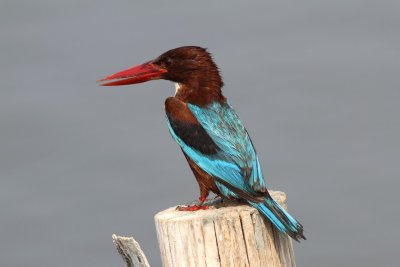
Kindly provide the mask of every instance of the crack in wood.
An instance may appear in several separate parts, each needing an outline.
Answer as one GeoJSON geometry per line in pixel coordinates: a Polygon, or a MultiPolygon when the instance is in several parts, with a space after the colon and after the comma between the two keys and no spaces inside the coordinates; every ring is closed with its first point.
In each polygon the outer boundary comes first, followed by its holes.
{"type": "Polygon", "coordinates": [[[243,226],[243,223],[241,214],[239,212],[239,219],[241,227],[242,236],[244,241],[246,252],[246,256],[249,267],[250,266],[249,251],[247,242],[245,234],[245,230],[243,226]]]}

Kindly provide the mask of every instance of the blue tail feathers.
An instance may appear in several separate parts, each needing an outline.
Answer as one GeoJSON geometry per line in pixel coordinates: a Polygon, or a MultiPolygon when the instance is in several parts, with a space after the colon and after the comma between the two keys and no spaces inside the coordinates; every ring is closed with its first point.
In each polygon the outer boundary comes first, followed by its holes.
{"type": "Polygon", "coordinates": [[[249,204],[255,207],[261,213],[270,220],[273,225],[281,232],[287,234],[297,241],[299,242],[302,239],[306,239],[303,233],[303,226],[296,220],[278,204],[275,200],[269,196],[264,198],[266,200],[263,202],[257,203],[249,201],[249,204]]]}

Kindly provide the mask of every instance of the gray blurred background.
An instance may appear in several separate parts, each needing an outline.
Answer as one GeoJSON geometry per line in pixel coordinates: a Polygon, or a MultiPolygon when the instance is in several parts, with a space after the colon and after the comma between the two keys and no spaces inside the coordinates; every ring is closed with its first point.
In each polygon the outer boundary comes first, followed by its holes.
{"type": "Polygon", "coordinates": [[[124,266],[111,243],[111,234],[132,235],[139,241],[153,266],[161,266],[152,215],[158,211],[199,197],[197,185],[180,151],[169,135],[164,116],[164,99],[174,93],[173,85],[165,81],[156,81],[134,86],[108,88],[100,87],[94,82],[99,78],[153,58],[169,49],[184,45],[199,45],[209,48],[220,67],[226,83],[224,92],[238,111],[256,146],[270,188],[287,192],[290,212],[303,222],[308,240],[295,245],[298,266],[397,266],[400,245],[399,172],[400,142],[400,1],[390,1],[244,1],[167,1],[152,3],[129,0],[99,1],[77,0],[60,1],[48,0],[1,0],[0,8],[0,266],[124,266]]]}

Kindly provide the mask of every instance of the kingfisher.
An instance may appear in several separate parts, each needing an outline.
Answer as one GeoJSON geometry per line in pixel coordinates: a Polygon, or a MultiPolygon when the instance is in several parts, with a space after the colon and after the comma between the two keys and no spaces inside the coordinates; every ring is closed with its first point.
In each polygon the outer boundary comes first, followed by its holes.
{"type": "Polygon", "coordinates": [[[114,86],[135,84],[153,80],[161,79],[173,82],[176,88],[175,95],[166,99],[165,104],[166,116],[170,133],[181,149],[198,183],[200,191],[199,204],[177,208],[182,211],[195,211],[209,208],[203,204],[211,191],[223,199],[244,201],[254,207],[276,227],[280,232],[285,233],[297,241],[306,239],[303,233],[303,226],[275,201],[268,192],[257,154],[251,139],[246,129],[243,125],[237,113],[222,92],[223,82],[219,69],[215,63],[211,54],[204,48],[196,46],[184,46],[167,51],[158,57],[143,64],[138,65],[108,76],[98,81],[104,86],[114,86]]]}

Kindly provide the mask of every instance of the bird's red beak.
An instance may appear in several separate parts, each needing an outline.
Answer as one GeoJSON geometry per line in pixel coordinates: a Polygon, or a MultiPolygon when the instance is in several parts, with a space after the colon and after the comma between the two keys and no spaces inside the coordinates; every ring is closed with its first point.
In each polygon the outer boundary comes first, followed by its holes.
{"type": "Polygon", "coordinates": [[[136,66],[130,68],[111,75],[97,81],[98,82],[107,82],[100,85],[105,86],[111,86],[126,85],[146,82],[147,81],[161,78],[162,74],[167,72],[167,70],[158,66],[154,64],[151,61],[146,63],[136,66]]]}

